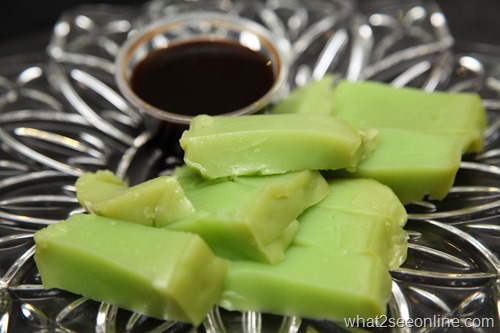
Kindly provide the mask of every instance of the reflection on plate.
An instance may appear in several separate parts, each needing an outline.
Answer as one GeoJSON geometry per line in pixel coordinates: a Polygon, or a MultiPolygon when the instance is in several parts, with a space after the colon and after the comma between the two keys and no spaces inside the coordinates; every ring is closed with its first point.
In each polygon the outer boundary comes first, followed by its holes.
{"type": "MultiPolygon", "coordinates": [[[[82,172],[106,168],[113,170],[133,184],[169,171],[179,160],[176,143],[170,138],[153,138],[143,129],[138,112],[128,105],[118,93],[113,80],[113,60],[121,43],[137,28],[160,16],[198,10],[213,10],[251,18],[292,41],[294,61],[288,87],[292,89],[330,73],[353,80],[376,80],[390,82],[396,86],[413,86],[428,90],[475,91],[480,93],[490,115],[490,125],[486,134],[486,149],[482,153],[465,157],[451,193],[443,202],[419,202],[407,206],[411,218],[406,227],[410,235],[409,258],[402,267],[393,271],[393,292],[388,314],[389,318],[418,319],[437,317],[451,319],[463,326],[473,323],[483,327],[469,328],[433,328],[409,327],[365,328],[375,332],[497,332],[499,326],[500,214],[500,144],[498,136],[500,121],[500,50],[490,47],[469,46],[463,49],[455,45],[448,31],[445,18],[432,1],[380,1],[374,6],[368,2],[279,0],[257,1],[222,0],[194,1],[155,0],[141,8],[100,6],[84,6],[65,13],[55,27],[45,62],[0,65],[0,332],[194,332],[191,326],[179,323],[158,321],[61,291],[42,289],[32,257],[34,252],[32,234],[35,230],[81,209],[75,199],[74,181],[82,172]]],[[[285,318],[255,313],[231,313],[215,308],[198,331],[219,332],[346,332],[341,323],[321,322],[293,317],[285,318]]]]}

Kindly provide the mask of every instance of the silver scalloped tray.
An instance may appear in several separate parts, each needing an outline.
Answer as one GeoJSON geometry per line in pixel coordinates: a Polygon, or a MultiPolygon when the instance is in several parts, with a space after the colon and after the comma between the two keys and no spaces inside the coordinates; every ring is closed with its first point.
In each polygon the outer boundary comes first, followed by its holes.
{"type": "Polygon", "coordinates": [[[500,325],[500,285],[498,281],[500,268],[500,116],[500,50],[492,46],[475,45],[459,49],[449,34],[445,17],[433,1],[378,1],[375,5],[365,1],[360,5],[350,1],[296,0],[243,1],[237,0],[183,1],[155,0],[140,8],[107,6],[82,6],[65,13],[55,27],[45,60],[39,63],[0,63],[0,332],[193,332],[289,332],[346,332],[342,324],[294,317],[281,317],[255,313],[230,313],[216,307],[199,329],[177,322],[163,322],[128,312],[107,304],[101,304],[63,291],[43,289],[32,258],[34,251],[32,235],[35,230],[64,218],[69,214],[81,210],[75,198],[74,180],[84,172],[107,168],[134,183],[165,173],[181,162],[175,140],[176,133],[162,138],[152,137],[144,130],[140,116],[118,93],[113,80],[113,60],[121,43],[137,28],[160,16],[195,10],[214,10],[250,18],[287,37],[293,44],[294,60],[288,85],[289,90],[330,73],[353,80],[379,80],[399,86],[415,86],[426,90],[475,91],[481,95],[490,117],[484,153],[465,156],[451,193],[441,202],[424,201],[407,205],[410,219],[406,227],[410,235],[409,257],[402,267],[392,271],[393,285],[387,318],[414,320],[434,317],[452,319],[464,326],[474,320],[477,328],[437,327],[388,327],[364,328],[370,332],[497,332],[500,325]]]}

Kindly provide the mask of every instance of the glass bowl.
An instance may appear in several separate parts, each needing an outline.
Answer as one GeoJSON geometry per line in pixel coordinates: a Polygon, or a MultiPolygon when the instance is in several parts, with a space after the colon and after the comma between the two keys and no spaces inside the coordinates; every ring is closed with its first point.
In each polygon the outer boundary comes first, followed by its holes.
{"type": "Polygon", "coordinates": [[[122,46],[116,59],[116,66],[115,79],[118,87],[124,97],[142,113],[147,128],[155,132],[166,124],[175,124],[188,125],[195,114],[189,114],[177,113],[173,110],[164,110],[152,105],[139,96],[133,88],[131,81],[135,68],[153,52],[162,49],[169,48],[186,43],[200,41],[217,42],[228,42],[245,47],[268,59],[271,67],[274,78],[272,85],[266,93],[251,103],[240,108],[223,113],[227,115],[240,115],[254,113],[262,109],[279,96],[282,91],[287,79],[290,59],[288,59],[290,44],[286,39],[275,35],[269,30],[253,21],[236,15],[229,15],[213,12],[199,12],[182,14],[157,20],[135,32],[122,46]]]}

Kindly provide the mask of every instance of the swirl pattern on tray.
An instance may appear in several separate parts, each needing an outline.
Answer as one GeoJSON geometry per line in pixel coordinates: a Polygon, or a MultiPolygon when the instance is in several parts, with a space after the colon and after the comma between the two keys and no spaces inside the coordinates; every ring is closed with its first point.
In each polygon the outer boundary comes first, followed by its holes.
{"type": "MultiPolygon", "coordinates": [[[[380,80],[398,86],[415,86],[426,90],[473,91],[480,93],[490,118],[486,139],[486,149],[479,154],[465,156],[451,194],[441,202],[417,202],[407,206],[410,218],[406,228],[410,235],[409,256],[403,266],[393,271],[393,293],[388,312],[389,318],[455,318],[462,323],[468,318],[493,320],[475,328],[473,332],[494,332],[500,325],[499,309],[500,233],[500,144],[498,135],[500,123],[500,50],[494,48],[462,50],[456,46],[447,28],[446,19],[433,1],[381,1],[375,6],[366,1],[286,0],[251,1],[229,0],[192,1],[154,0],[141,8],[106,6],[85,6],[66,12],[56,25],[44,62],[0,65],[0,332],[190,332],[196,330],[189,325],[155,320],[58,290],[43,290],[32,258],[34,253],[33,231],[81,210],[75,198],[74,181],[84,172],[108,167],[133,184],[168,171],[181,162],[173,149],[163,149],[172,142],[155,140],[144,130],[139,114],[118,93],[113,80],[113,60],[122,42],[136,29],[157,17],[195,10],[214,10],[250,18],[287,37],[293,45],[293,64],[289,84],[290,89],[320,78],[327,73],[355,80],[380,80]]],[[[265,332],[346,332],[342,323],[320,322],[294,317],[283,318],[259,313],[230,313],[215,307],[199,330],[213,333],[239,331],[250,333],[265,332]]],[[[470,328],[407,327],[366,329],[375,332],[471,332],[470,328]]]]}

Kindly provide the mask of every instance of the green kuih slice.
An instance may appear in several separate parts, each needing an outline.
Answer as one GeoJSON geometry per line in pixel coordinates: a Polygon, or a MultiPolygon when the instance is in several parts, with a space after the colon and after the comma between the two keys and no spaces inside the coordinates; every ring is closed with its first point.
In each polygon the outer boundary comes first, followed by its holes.
{"type": "Polygon", "coordinates": [[[420,200],[428,195],[432,199],[443,199],[448,193],[454,182],[455,176],[459,168],[462,154],[461,148],[463,137],[459,135],[447,135],[431,133],[426,133],[419,131],[384,128],[379,130],[379,144],[377,149],[365,160],[360,164],[355,172],[342,172],[341,176],[350,177],[373,178],[391,187],[404,204],[420,200]]]}
{"type": "Polygon", "coordinates": [[[451,188],[460,164],[462,155],[467,152],[478,152],[484,147],[483,134],[486,127],[487,117],[479,96],[472,93],[427,92],[412,88],[395,88],[387,84],[375,82],[355,82],[341,81],[332,87],[330,95],[324,93],[326,85],[323,81],[332,81],[331,76],[296,90],[276,106],[276,113],[297,113],[314,112],[331,115],[344,120],[359,128],[373,128],[378,131],[377,148],[351,172],[338,171],[341,177],[373,178],[391,187],[403,203],[421,200],[427,195],[431,199],[443,199],[451,188]],[[304,98],[301,103],[291,103],[302,96],[316,95],[321,94],[331,99],[330,103],[324,103],[304,98]]]}
{"type": "Polygon", "coordinates": [[[198,325],[202,322],[219,297],[227,271],[227,264],[223,259],[216,257],[207,245],[198,235],[155,228],[115,220],[94,215],[81,214],[72,216],[66,220],[37,231],[34,236],[36,247],[35,261],[39,270],[44,288],[60,288],[99,301],[105,302],[152,317],[186,322],[198,325]]]}
{"type": "Polygon", "coordinates": [[[94,173],[86,173],[77,179],[75,186],[79,203],[89,212],[99,215],[151,226],[161,227],[195,212],[193,206],[185,196],[176,178],[169,176],[161,176],[130,187],[120,178],[107,170],[101,170],[94,173]]]}
{"type": "Polygon", "coordinates": [[[277,263],[283,259],[285,251],[292,241],[298,229],[297,217],[307,208],[322,200],[329,192],[329,188],[323,176],[317,171],[306,170],[277,175],[261,176],[242,176],[229,179],[206,180],[187,166],[177,168],[174,174],[183,188],[186,196],[194,206],[196,212],[167,226],[170,230],[180,230],[200,234],[212,248],[217,255],[234,260],[254,260],[272,263],[277,263]]]}
{"type": "Polygon", "coordinates": [[[398,267],[406,260],[407,246],[407,234],[403,228],[407,221],[407,214],[404,207],[396,195],[389,187],[371,179],[360,179],[333,179],[328,182],[331,190],[329,195],[318,204],[304,212],[299,218],[301,229],[294,241],[294,245],[322,248],[326,251],[331,251],[347,254],[353,253],[365,255],[373,255],[379,257],[390,270],[398,267]]]}
{"type": "Polygon", "coordinates": [[[305,86],[294,89],[287,97],[276,104],[272,111],[276,114],[287,113],[321,113],[329,115],[331,114],[333,98],[333,92],[334,80],[333,76],[327,75],[320,80],[305,86]]]}
{"type": "Polygon", "coordinates": [[[487,124],[487,117],[479,95],[474,93],[452,93],[436,91],[431,93],[415,88],[395,88],[387,84],[376,82],[357,82],[341,81],[334,88],[332,114],[349,122],[353,125],[362,128],[390,128],[420,131],[427,133],[459,135],[463,137],[460,148],[462,152],[479,152],[483,147],[483,134],[487,124]]]}
{"type": "Polygon", "coordinates": [[[119,192],[125,190],[128,186],[126,182],[109,170],[99,170],[94,173],[88,172],[79,177],[75,183],[77,199],[81,206],[86,210],[90,212],[94,212],[95,208],[94,206],[96,202],[104,201],[114,196],[119,192]]]}
{"type": "Polygon", "coordinates": [[[311,250],[306,252],[303,248],[293,247],[288,250],[286,260],[276,265],[267,265],[262,263],[237,261],[229,263],[229,268],[226,286],[218,303],[221,307],[231,311],[254,311],[279,315],[325,320],[340,321],[344,318],[356,317],[371,318],[385,314],[387,302],[390,296],[391,288],[391,277],[386,267],[379,258],[367,255],[336,255],[331,253],[311,250]]]}
{"type": "Polygon", "coordinates": [[[357,83],[342,81],[334,89],[332,114],[349,122],[355,126],[377,128],[379,132],[378,149],[362,162],[351,176],[373,178],[391,187],[404,203],[420,200],[425,197],[441,200],[447,195],[452,186],[461,161],[462,154],[468,152],[479,152],[483,147],[483,134],[486,127],[487,117],[480,98],[477,94],[436,92],[430,93],[415,88],[394,88],[389,85],[375,82],[361,82],[357,83]]]}
{"type": "Polygon", "coordinates": [[[251,115],[238,117],[201,115],[194,118],[188,131],[183,132],[180,143],[185,153],[184,160],[186,164],[196,169],[206,178],[234,177],[240,175],[258,175],[277,174],[308,169],[317,170],[353,169],[373,148],[374,131],[360,131],[344,121],[322,114],[298,114],[251,115]]]}
{"type": "Polygon", "coordinates": [[[353,317],[373,318],[386,312],[387,303],[391,293],[391,277],[388,269],[397,267],[405,260],[407,247],[407,236],[403,229],[407,217],[403,206],[389,188],[373,180],[357,179],[340,179],[329,182],[330,194],[318,204],[309,208],[299,218],[300,228],[283,261],[275,265],[245,261],[230,261],[227,279],[219,304],[228,310],[249,311],[258,311],[282,315],[291,315],[317,319],[338,320],[353,317]]]}

